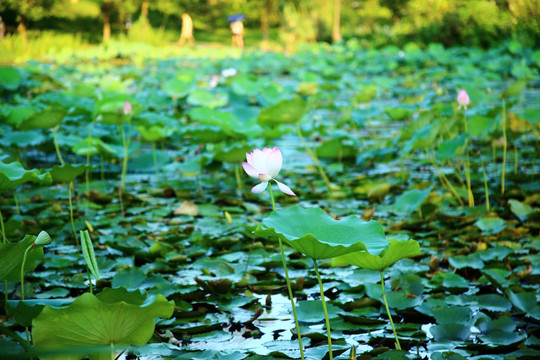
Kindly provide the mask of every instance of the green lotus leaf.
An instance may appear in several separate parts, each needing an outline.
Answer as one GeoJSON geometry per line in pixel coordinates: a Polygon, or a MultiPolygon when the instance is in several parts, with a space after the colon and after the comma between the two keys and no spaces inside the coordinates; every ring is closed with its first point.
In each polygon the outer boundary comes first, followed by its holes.
{"type": "Polygon", "coordinates": [[[69,182],[73,180],[77,177],[85,172],[88,167],[86,164],[70,165],[72,164],[66,164],[62,165],[56,165],[51,169],[49,170],[51,175],[54,182],[69,182]]]}
{"type": "Polygon", "coordinates": [[[349,216],[337,221],[328,215],[320,208],[302,208],[295,206],[287,209],[273,212],[269,217],[265,218],[255,231],[255,235],[263,237],[276,236],[300,252],[314,259],[322,259],[345,255],[352,252],[366,251],[372,254],[380,254],[389,244],[385,237],[383,228],[379,223],[373,220],[366,222],[355,216],[349,216]]]}
{"type": "Polygon", "coordinates": [[[182,98],[186,97],[195,87],[196,84],[193,82],[187,82],[177,79],[171,79],[164,83],[163,88],[164,92],[171,97],[182,98]]]}
{"type": "Polygon", "coordinates": [[[40,112],[33,113],[29,118],[23,121],[20,125],[20,130],[43,129],[48,129],[52,128],[61,124],[67,113],[65,109],[59,106],[50,106],[45,108],[40,112]]]}
{"type": "Polygon", "coordinates": [[[290,100],[283,100],[271,107],[263,109],[259,114],[257,121],[260,126],[275,126],[281,124],[295,124],[303,117],[307,109],[307,103],[299,97],[297,97],[290,100]]]}
{"type": "Polygon", "coordinates": [[[520,221],[524,222],[531,214],[535,213],[535,211],[531,206],[527,204],[514,199],[511,199],[508,201],[510,205],[512,213],[518,217],[520,221]]]}
{"type": "Polygon", "coordinates": [[[14,188],[25,182],[31,182],[48,185],[52,182],[51,174],[48,172],[41,172],[35,169],[29,170],[24,169],[19,162],[14,162],[7,164],[0,161],[0,193],[6,190],[14,188]]]}
{"type": "Polygon", "coordinates": [[[154,125],[150,127],[140,126],[136,126],[136,130],[140,133],[143,140],[149,142],[155,142],[166,138],[173,133],[173,129],[157,125],[154,125]]]}
{"type": "MultiPolygon", "coordinates": [[[[24,239],[17,243],[0,244],[0,280],[19,281],[20,279],[20,272],[24,256],[26,249],[32,245],[36,239],[36,237],[31,235],[26,235],[24,239]]],[[[28,252],[24,270],[27,271],[33,270],[37,265],[37,261],[43,259],[43,247],[39,246],[36,246],[28,252]]]]}
{"type": "Polygon", "coordinates": [[[106,155],[111,156],[116,155],[116,151],[111,147],[100,139],[91,137],[92,138],[87,138],[80,141],[72,147],[72,151],[76,154],[82,156],[86,156],[89,154],[90,156],[99,155],[106,155]]]}
{"type": "Polygon", "coordinates": [[[74,302],[67,307],[58,309],[47,306],[42,311],[32,322],[34,328],[32,332],[34,345],[38,352],[49,352],[58,351],[59,355],[49,357],[53,359],[75,360],[89,354],[91,359],[101,359],[103,349],[109,349],[113,347],[124,347],[130,345],[142,346],[146,344],[154,332],[156,317],[167,318],[171,317],[174,309],[174,304],[161,295],[157,295],[150,303],[149,299],[142,305],[136,305],[123,301],[113,302],[106,302],[89,293],[85,293],[77,298],[74,302]]]}
{"type": "Polygon", "coordinates": [[[358,147],[350,145],[344,144],[344,141],[341,139],[330,139],[330,140],[323,142],[320,146],[315,149],[316,154],[319,158],[330,159],[346,159],[355,158],[358,153],[358,147]]]}
{"type": "Polygon", "coordinates": [[[198,142],[207,143],[214,143],[222,141],[226,135],[220,126],[215,126],[211,125],[207,125],[189,126],[189,125],[180,130],[181,134],[188,137],[192,137],[194,141],[198,142]]]}
{"type": "Polygon", "coordinates": [[[224,106],[228,103],[228,98],[227,94],[223,93],[214,93],[204,90],[193,90],[189,95],[187,99],[187,103],[192,106],[200,106],[207,107],[211,109],[224,106]]]}
{"type": "Polygon", "coordinates": [[[333,258],[332,261],[332,266],[355,265],[364,269],[381,271],[389,267],[398,261],[409,256],[413,256],[420,253],[420,247],[417,241],[413,240],[402,241],[395,239],[389,239],[390,244],[385,251],[378,255],[374,255],[364,251],[362,252],[356,252],[333,258]]]}
{"type": "Polygon", "coordinates": [[[251,148],[245,144],[239,143],[234,143],[236,144],[228,145],[222,144],[222,146],[217,146],[212,159],[222,162],[233,163],[238,163],[245,159],[246,153],[250,152],[251,148]]]}
{"type": "Polygon", "coordinates": [[[417,210],[428,197],[431,191],[432,187],[431,185],[429,188],[422,190],[417,189],[413,189],[406,191],[397,198],[394,204],[394,210],[399,213],[412,213],[417,210]]]}
{"type": "Polygon", "coordinates": [[[118,125],[123,124],[129,120],[131,115],[125,115],[123,111],[126,101],[129,101],[132,107],[133,113],[138,113],[141,107],[131,96],[124,94],[117,94],[115,95],[110,95],[104,99],[95,103],[93,117],[98,118],[103,124],[118,125]]]}
{"type": "Polygon", "coordinates": [[[17,89],[21,85],[22,81],[22,76],[16,68],[5,66],[0,66],[0,85],[8,90],[12,91],[17,89]]]}

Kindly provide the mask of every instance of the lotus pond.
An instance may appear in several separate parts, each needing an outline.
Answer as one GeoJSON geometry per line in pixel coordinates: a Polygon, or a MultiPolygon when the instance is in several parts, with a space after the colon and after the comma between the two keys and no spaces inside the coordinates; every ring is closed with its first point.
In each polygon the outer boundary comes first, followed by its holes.
{"type": "Polygon", "coordinates": [[[434,44],[423,50],[413,45],[365,50],[352,41],[342,45],[305,47],[293,55],[252,51],[215,56],[211,50],[170,58],[126,51],[104,55],[64,56],[47,63],[34,62],[18,67],[0,67],[0,213],[2,240],[0,247],[1,312],[0,351],[2,358],[89,359],[531,359],[540,357],[540,210],[540,52],[512,42],[495,49],[445,48],[434,44]]]}

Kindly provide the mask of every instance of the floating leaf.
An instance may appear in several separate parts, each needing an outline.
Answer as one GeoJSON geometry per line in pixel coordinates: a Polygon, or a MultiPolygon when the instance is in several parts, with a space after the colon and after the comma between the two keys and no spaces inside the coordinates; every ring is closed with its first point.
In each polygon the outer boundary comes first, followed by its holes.
{"type": "Polygon", "coordinates": [[[22,76],[16,68],[5,66],[0,66],[0,85],[8,90],[14,91],[21,85],[22,81],[22,76]]]}
{"type": "Polygon", "coordinates": [[[526,204],[514,199],[510,199],[508,202],[510,203],[512,213],[518,217],[521,222],[522,220],[522,222],[526,220],[530,214],[534,213],[535,211],[530,205],[526,204]]]}
{"type": "Polygon", "coordinates": [[[107,303],[90,293],[85,293],[77,298],[72,304],[65,308],[56,309],[48,306],[32,321],[33,329],[32,333],[34,345],[38,352],[47,351],[73,350],[70,354],[64,354],[51,358],[66,359],[79,359],[84,356],[90,354],[92,359],[98,359],[100,350],[131,345],[145,345],[152,336],[155,326],[154,317],[168,318],[172,315],[174,307],[173,302],[168,302],[161,294],[152,299],[147,299],[145,303],[139,306],[122,301],[111,303],[107,303]]]}
{"type": "Polygon", "coordinates": [[[396,262],[406,257],[420,254],[420,247],[417,241],[413,240],[401,241],[394,239],[389,239],[389,244],[387,249],[379,255],[374,255],[367,252],[356,252],[332,258],[332,266],[353,265],[366,269],[381,271],[389,267],[396,262]]]}
{"type": "Polygon", "coordinates": [[[269,217],[265,218],[255,231],[255,235],[264,237],[275,236],[279,237],[288,244],[305,255],[314,259],[330,258],[357,251],[366,251],[372,254],[380,254],[389,244],[386,240],[382,226],[377,222],[373,220],[366,222],[354,216],[349,216],[336,221],[319,208],[309,208],[305,209],[295,206],[282,210],[273,212],[269,217]]]}
{"type": "MultiPolygon", "coordinates": [[[[20,272],[22,265],[24,254],[27,248],[31,247],[36,239],[36,237],[31,235],[26,235],[23,240],[17,243],[0,244],[0,280],[20,281],[20,272]]],[[[37,265],[37,261],[43,259],[43,247],[39,246],[36,246],[28,252],[24,270],[27,271],[33,270],[37,265]]]]}
{"type": "Polygon", "coordinates": [[[59,106],[49,106],[39,112],[32,115],[26,120],[23,121],[20,125],[20,130],[45,129],[49,129],[57,126],[61,124],[65,117],[67,113],[65,109],[59,106]]]}
{"type": "Polygon", "coordinates": [[[297,97],[290,100],[283,100],[271,107],[263,109],[259,114],[257,121],[260,126],[275,126],[281,124],[295,124],[303,117],[307,108],[306,102],[300,98],[297,97]]]}
{"type": "Polygon", "coordinates": [[[397,198],[393,206],[396,212],[401,213],[405,213],[409,214],[415,212],[421,206],[425,199],[427,199],[431,191],[432,187],[431,185],[429,188],[423,190],[413,189],[409,190],[405,192],[397,198]]]}
{"type": "Polygon", "coordinates": [[[77,177],[84,173],[88,167],[86,164],[70,165],[72,164],[65,164],[63,165],[55,165],[51,170],[50,168],[50,173],[54,182],[61,182],[61,183],[73,181],[77,177]]]}
{"type": "Polygon", "coordinates": [[[496,234],[500,232],[506,228],[506,224],[504,220],[497,217],[485,217],[475,222],[476,226],[486,234],[496,234]]]}
{"type": "Polygon", "coordinates": [[[48,185],[52,182],[52,178],[50,172],[41,172],[37,170],[25,170],[19,162],[14,162],[7,164],[3,162],[0,162],[0,193],[18,186],[27,182],[32,182],[44,185],[48,185]]]}

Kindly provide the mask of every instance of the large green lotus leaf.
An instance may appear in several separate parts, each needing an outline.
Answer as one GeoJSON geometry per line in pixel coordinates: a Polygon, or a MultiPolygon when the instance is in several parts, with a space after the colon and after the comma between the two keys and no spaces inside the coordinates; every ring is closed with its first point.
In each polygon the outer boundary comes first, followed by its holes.
{"type": "Polygon", "coordinates": [[[93,116],[95,118],[99,118],[102,123],[114,125],[120,125],[128,121],[129,116],[124,114],[124,108],[126,101],[129,101],[131,105],[133,113],[138,113],[141,108],[140,104],[134,100],[132,96],[125,94],[109,94],[106,98],[95,103],[93,116]]]}
{"type": "Polygon", "coordinates": [[[390,244],[384,252],[378,255],[374,255],[364,251],[351,253],[341,256],[332,258],[332,266],[353,265],[366,269],[371,270],[381,271],[389,267],[398,261],[409,256],[419,255],[420,251],[420,247],[417,241],[413,240],[402,241],[395,239],[389,239],[390,244]]]}
{"type": "Polygon", "coordinates": [[[393,120],[398,121],[403,120],[410,117],[412,113],[412,111],[406,108],[398,108],[400,107],[393,108],[387,107],[385,110],[386,112],[393,120]]]}
{"type": "Polygon", "coordinates": [[[200,106],[207,107],[213,109],[219,107],[225,106],[228,102],[228,98],[227,94],[223,93],[217,93],[215,94],[211,92],[204,90],[193,90],[189,95],[187,99],[187,103],[192,106],[200,106]]]}
{"type": "Polygon", "coordinates": [[[70,165],[72,164],[66,164],[62,165],[56,165],[51,169],[49,170],[51,175],[54,182],[68,182],[72,181],[77,177],[85,172],[88,167],[86,164],[70,165]]]}
{"type": "Polygon", "coordinates": [[[63,306],[72,302],[73,299],[65,298],[63,299],[37,299],[15,300],[8,300],[5,308],[6,314],[14,317],[18,324],[27,327],[32,327],[32,321],[42,310],[46,305],[55,306],[63,306]]]}
{"type": "Polygon", "coordinates": [[[508,201],[510,205],[512,213],[518,217],[521,222],[525,221],[529,216],[530,215],[534,213],[535,211],[531,206],[527,204],[514,199],[511,199],[508,201]]]}
{"type": "Polygon", "coordinates": [[[320,146],[315,149],[316,154],[319,158],[330,159],[347,159],[356,157],[358,152],[358,148],[354,146],[350,145],[345,145],[341,139],[332,139],[322,143],[320,146]]]}
{"type": "MultiPolygon", "coordinates": [[[[26,235],[24,239],[17,243],[0,244],[0,280],[19,281],[20,279],[20,272],[25,251],[30,245],[31,247],[37,237],[30,235],[26,235]]],[[[36,246],[28,252],[24,270],[27,271],[33,270],[36,266],[37,261],[43,259],[43,247],[39,246],[36,246]]]]}
{"type": "Polygon", "coordinates": [[[166,138],[172,134],[173,129],[157,125],[154,125],[150,127],[141,126],[137,126],[136,130],[140,133],[144,141],[151,142],[155,142],[166,138]]]}
{"type": "Polygon", "coordinates": [[[222,141],[226,135],[221,127],[217,126],[209,125],[203,125],[193,126],[187,125],[179,133],[188,137],[193,137],[196,142],[209,143],[214,143],[222,141]]]}
{"type": "Polygon", "coordinates": [[[496,121],[494,117],[490,117],[479,115],[474,115],[467,119],[468,125],[468,130],[471,135],[474,136],[484,137],[485,136],[493,131],[495,127],[496,121]]]}
{"type": "Polygon", "coordinates": [[[72,151],[76,154],[81,156],[85,156],[89,154],[90,156],[99,155],[99,154],[109,156],[115,155],[116,151],[111,147],[100,139],[91,137],[92,138],[87,138],[80,141],[72,147],[72,151]]]}
{"type": "Polygon", "coordinates": [[[231,89],[236,95],[243,96],[255,96],[259,91],[261,87],[259,83],[253,80],[246,76],[239,76],[234,79],[231,85],[231,89]]]}
{"type": "Polygon", "coordinates": [[[305,101],[298,97],[288,100],[283,100],[271,107],[263,109],[259,114],[257,121],[261,126],[275,126],[281,124],[293,124],[298,122],[304,115],[308,106],[305,101]]]}
{"type": "Polygon", "coordinates": [[[422,190],[417,189],[413,189],[406,191],[397,198],[393,206],[394,210],[398,213],[407,213],[409,214],[414,212],[421,206],[425,199],[427,199],[431,191],[432,187],[430,186],[429,188],[422,190]]]}
{"type": "Polygon", "coordinates": [[[467,134],[461,134],[453,138],[445,141],[440,144],[437,150],[437,157],[440,159],[450,159],[455,158],[456,154],[460,153],[464,147],[467,137],[467,134]]]}
{"type": "Polygon", "coordinates": [[[504,220],[500,218],[496,217],[484,217],[474,223],[483,233],[491,235],[496,234],[500,232],[506,228],[506,224],[504,220]]]}
{"type": "Polygon", "coordinates": [[[90,355],[90,359],[101,359],[99,350],[112,345],[121,347],[129,345],[141,346],[146,344],[154,332],[156,317],[168,318],[172,316],[175,305],[160,294],[153,301],[140,306],[121,301],[113,303],[104,302],[92,294],[86,293],[77,298],[70,306],[58,309],[46,306],[41,313],[32,322],[34,328],[32,332],[34,345],[38,352],[56,350],[66,352],[57,356],[51,356],[52,359],[79,359],[86,355],[90,355]],[[73,350],[69,355],[66,350],[73,350]]]}
{"type": "Polygon", "coordinates": [[[14,68],[5,66],[0,66],[0,86],[12,91],[17,89],[21,85],[22,81],[22,77],[18,70],[14,68]]]}
{"type": "Polygon", "coordinates": [[[14,162],[7,164],[0,161],[0,193],[6,190],[14,188],[25,182],[32,182],[47,185],[51,184],[52,180],[50,172],[41,172],[35,169],[29,170],[24,169],[19,162],[14,162]]]}
{"type": "Polygon", "coordinates": [[[165,82],[163,86],[163,91],[171,97],[179,98],[183,98],[187,96],[191,91],[195,89],[195,82],[187,82],[177,79],[172,79],[165,82]]]}
{"type": "Polygon", "coordinates": [[[43,129],[47,129],[52,128],[61,124],[67,113],[65,109],[59,106],[50,106],[45,108],[40,112],[32,114],[29,118],[23,121],[20,125],[20,130],[43,129]]]}
{"type": "Polygon", "coordinates": [[[246,153],[252,149],[245,144],[239,143],[234,143],[236,144],[228,145],[218,146],[214,152],[213,159],[221,162],[234,163],[238,163],[245,159],[246,153]]]}
{"type": "Polygon", "coordinates": [[[337,221],[328,215],[320,208],[302,208],[295,206],[287,209],[273,212],[269,217],[265,218],[255,231],[255,235],[264,237],[277,236],[297,250],[314,259],[324,259],[344,255],[352,252],[367,251],[372,254],[380,254],[389,244],[385,237],[383,228],[379,223],[373,220],[366,222],[355,216],[349,216],[337,221]]]}

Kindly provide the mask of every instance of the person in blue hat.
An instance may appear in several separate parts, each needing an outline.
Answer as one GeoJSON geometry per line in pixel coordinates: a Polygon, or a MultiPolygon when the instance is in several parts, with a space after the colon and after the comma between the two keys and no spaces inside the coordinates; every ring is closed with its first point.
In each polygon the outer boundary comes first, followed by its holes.
{"type": "Polygon", "coordinates": [[[244,46],[244,41],[243,37],[244,35],[244,31],[243,18],[239,17],[238,18],[231,22],[230,24],[230,28],[232,32],[232,46],[235,47],[243,48],[244,46]]]}

